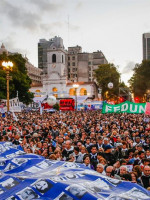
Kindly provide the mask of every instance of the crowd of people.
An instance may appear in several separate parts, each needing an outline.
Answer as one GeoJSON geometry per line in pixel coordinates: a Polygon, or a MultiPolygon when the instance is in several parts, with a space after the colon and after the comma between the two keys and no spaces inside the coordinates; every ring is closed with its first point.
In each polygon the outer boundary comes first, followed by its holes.
{"type": "Polygon", "coordinates": [[[138,184],[149,190],[150,188],[150,117],[140,114],[103,114],[99,111],[87,111],[67,112],[43,113],[41,116],[39,112],[30,112],[17,113],[14,119],[14,115],[10,114],[5,117],[0,117],[0,141],[10,141],[16,145],[21,145],[26,153],[34,153],[43,156],[47,159],[72,162],[81,163],[91,169],[95,170],[103,175],[116,179],[130,181],[138,184]]]}

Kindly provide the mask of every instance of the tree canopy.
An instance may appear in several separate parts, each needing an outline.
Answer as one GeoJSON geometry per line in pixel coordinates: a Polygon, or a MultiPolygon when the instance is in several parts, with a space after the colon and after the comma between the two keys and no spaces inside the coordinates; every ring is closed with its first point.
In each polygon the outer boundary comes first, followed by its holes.
{"type": "Polygon", "coordinates": [[[138,96],[139,98],[143,98],[144,94],[146,94],[147,90],[150,89],[150,60],[143,60],[141,64],[136,64],[135,68],[132,70],[134,71],[133,75],[130,79],[129,82],[131,91],[134,93],[134,96],[138,96]]]}
{"type": "Polygon", "coordinates": [[[4,61],[9,61],[13,62],[13,67],[11,72],[10,70],[10,76],[12,76],[12,79],[11,79],[9,84],[10,88],[10,98],[12,98],[16,97],[18,91],[19,100],[24,103],[28,105],[31,101],[32,103],[33,94],[30,92],[29,91],[31,83],[31,80],[27,74],[27,70],[25,66],[26,60],[21,56],[23,55],[16,53],[17,54],[7,55],[4,53],[0,55],[0,99],[6,99],[6,72],[3,68],[2,63],[4,61]]]}
{"type": "Polygon", "coordinates": [[[94,75],[96,79],[98,85],[102,90],[102,95],[103,99],[109,99],[113,98],[116,99],[118,98],[119,90],[119,85],[120,73],[118,71],[117,67],[113,64],[103,64],[99,66],[97,70],[96,68],[94,75]],[[111,82],[113,83],[113,88],[111,89],[108,88],[108,83],[111,82]]]}

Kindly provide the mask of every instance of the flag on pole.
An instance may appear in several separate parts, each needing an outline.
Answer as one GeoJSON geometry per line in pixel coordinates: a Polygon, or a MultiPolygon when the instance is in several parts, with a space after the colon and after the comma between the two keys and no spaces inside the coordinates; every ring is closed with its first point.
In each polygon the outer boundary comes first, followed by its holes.
{"type": "Polygon", "coordinates": [[[18,121],[18,119],[13,110],[12,115],[13,113],[13,119],[16,121],[18,121]]]}
{"type": "Polygon", "coordinates": [[[41,101],[39,101],[40,114],[41,116],[43,112],[42,104],[41,106],[41,101]]]}
{"type": "Polygon", "coordinates": [[[3,106],[0,107],[1,109],[2,117],[5,118],[5,112],[3,106]]]}

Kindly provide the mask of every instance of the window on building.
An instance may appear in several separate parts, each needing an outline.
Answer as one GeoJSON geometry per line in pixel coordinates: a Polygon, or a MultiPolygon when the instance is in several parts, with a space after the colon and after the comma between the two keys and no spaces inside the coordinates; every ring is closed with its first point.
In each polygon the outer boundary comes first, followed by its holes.
{"type": "Polygon", "coordinates": [[[87,90],[85,88],[81,88],[80,91],[80,96],[88,95],[87,94],[87,90]]]}
{"type": "Polygon", "coordinates": [[[53,92],[57,92],[58,90],[55,86],[52,90],[53,92]]]}
{"type": "Polygon", "coordinates": [[[72,60],[75,60],[75,56],[74,57],[73,55],[72,60]]]}
{"type": "Polygon", "coordinates": [[[74,96],[75,94],[75,88],[70,88],[69,93],[70,96],[74,96]]]}
{"type": "Polygon", "coordinates": [[[75,66],[75,62],[74,63],[73,61],[72,66],[75,66]]]}
{"type": "Polygon", "coordinates": [[[68,60],[70,60],[70,57],[68,57],[68,60]]]}
{"type": "Polygon", "coordinates": [[[70,62],[68,62],[68,66],[70,66],[70,62]]]}
{"type": "Polygon", "coordinates": [[[63,58],[63,54],[62,57],[62,64],[64,62],[63,58]]]}
{"type": "Polygon", "coordinates": [[[53,54],[52,57],[52,63],[56,63],[56,54],[53,54]]]}
{"type": "Polygon", "coordinates": [[[41,91],[40,90],[36,90],[35,92],[40,93],[41,91]]]}

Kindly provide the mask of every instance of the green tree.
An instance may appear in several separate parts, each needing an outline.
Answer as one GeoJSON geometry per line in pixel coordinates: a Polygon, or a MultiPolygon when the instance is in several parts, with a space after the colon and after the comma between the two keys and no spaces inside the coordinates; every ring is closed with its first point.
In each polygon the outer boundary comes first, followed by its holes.
{"type": "Polygon", "coordinates": [[[101,64],[94,72],[94,76],[96,79],[98,85],[102,90],[102,95],[103,99],[110,99],[112,98],[117,100],[118,98],[119,89],[119,85],[120,73],[118,71],[117,67],[112,64],[101,64]],[[111,82],[113,83],[113,88],[111,89],[108,88],[108,83],[111,82]]]}
{"type": "Polygon", "coordinates": [[[57,103],[52,107],[55,109],[58,111],[59,111],[59,106],[60,108],[59,103],[57,103]]]}
{"type": "Polygon", "coordinates": [[[12,78],[10,81],[10,98],[12,98],[16,97],[18,91],[19,100],[24,103],[29,104],[31,101],[32,103],[33,95],[30,91],[29,93],[29,91],[31,83],[31,80],[27,74],[27,70],[25,66],[26,61],[22,56],[21,54],[16,54],[8,55],[8,56],[4,53],[0,55],[0,99],[6,99],[6,71],[3,69],[2,64],[3,61],[7,61],[9,60],[13,62],[13,67],[11,72],[10,70],[10,76],[12,76],[12,78]]]}
{"type": "Polygon", "coordinates": [[[141,64],[136,64],[135,68],[132,70],[134,71],[133,75],[128,82],[129,82],[131,91],[134,93],[134,96],[138,96],[141,100],[144,96],[145,93],[146,95],[147,90],[150,89],[150,60],[143,60],[141,64]]]}

